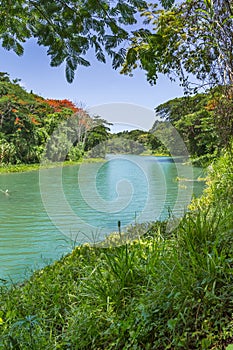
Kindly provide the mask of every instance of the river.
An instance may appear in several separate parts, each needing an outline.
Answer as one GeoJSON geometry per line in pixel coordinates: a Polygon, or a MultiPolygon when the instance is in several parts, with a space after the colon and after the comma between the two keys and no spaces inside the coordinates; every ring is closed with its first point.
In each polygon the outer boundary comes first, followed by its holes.
{"type": "Polygon", "coordinates": [[[133,155],[108,155],[104,162],[52,168],[29,172],[0,175],[0,189],[9,191],[9,194],[0,192],[0,203],[1,207],[0,220],[0,279],[19,281],[30,276],[33,270],[40,268],[52,262],[73,249],[76,244],[101,240],[110,232],[118,230],[118,221],[120,221],[122,230],[128,225],[155,220],[164,220],[171,212],[176,216],[181,216],[193,195],[197,196],[201,194],[204,184],[195,180],[198,176],[202,176],[202,169],[184,165],[167,157],[145,157],[133,155]],[[189,181],[178,182],[176,177],[189,179],[189,181]]]}

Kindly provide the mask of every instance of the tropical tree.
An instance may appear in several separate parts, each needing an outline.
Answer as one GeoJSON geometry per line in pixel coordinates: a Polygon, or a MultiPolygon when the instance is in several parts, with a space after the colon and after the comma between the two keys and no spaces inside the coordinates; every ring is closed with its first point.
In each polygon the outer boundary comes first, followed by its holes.
{"type": "Polygon", "coordinates": [[[46,156],[51,160],[62,160],[67,159],[77,160],[82,156],[87,132],[92,125],[93,121],[91,117],[83,110],[74,105],[70,100],[59,100],[45,99],[32,93],[28,93],[18,84],[18,80],[11,81],[8,73],[0,73],[0,163],[38,163],[46,147],[46,156]],[[53,135],[52,140],[48,139],[53,135]],[[57,129],[61,133],[55,132],[57,129]]]}
{"type": "MultiPolygon", "coordinates": [[[[233,133],[233,61],[233,1],[211,0],[185,0],[168,10],[160,9],[155,4],[141,13],[148,24],[148,28],[135,31],[131,44],[127,51],[122,73],[131,74],[138,67],[144,70],[150,83],[155,84],[160,73],[168,75],[173,81],[178,77],[186,93],[196,92],[201,88],[207,89],[211,88],[213,105],[211,121],[214,121],[221,147],[228,145],[233,133]],[[212,88],[218,86],[218,91],[212,88]]],[[[166,105],[169,111],[179,108],[182,115],[185,109],[188,116],[187,103],[179,105],[170,100],[170,106],[166,105]]],[[[189,113],[191,113],[188,123],[192,120],[199,125],[200,114],[193,114],[197,108],[193,104],[189,113]]],[[[197,145],[201,141],[193,140],[197,145]]],[[[177,112],[175,117],[180,118],[177,112]]],[[[198,153],[203,152],[203,148],[198,153]]],[[[214,136],[211,142],[216,138],[214,136]]]]}
{"type": "Polygon", "coordinates": [[[231,1],[213,0],[186,0],[168,10],[164,10],[158,9],[157,4],[151,5],[150,10],[141,11],[141,14],[152,28],[136,31],[134,36],[131,40],[131,45],[127,51],[125,63],[122,72],[125,73],[131,73],[135,68],[139,67],[145,70],[149,81],[155,84],[159,73],[166,74],[172,79],[179,77],[182,85],[187,89],[190,76],[194,76],[204,85],[222,85],[226,86],[233,83],[233,5],[231,1]]]}
{"type": "Polygon", "coordinates": [[[82,147],[83,151],[87,143],[86,142],[88,133],[92,128],[94,125],[94,121],[85,110],[80,109],[79,111],[78,111],[69,118],[68,124],[71,128],[72,130],[72,134],[73,144],[74,146],[78,145],[82,147]]]}
{"type": "Polygon", "coordinates": [[[89,155],[92,157],[104,157],[106,152],[106,141],[109,139],[110,135],[110,130],[109,126],[112,125],[112,124],[103,119],[99,116],[95,116],[92,120],[92,126],[87,132],[85,146],[85,151],[89,151],[89,155]]]}

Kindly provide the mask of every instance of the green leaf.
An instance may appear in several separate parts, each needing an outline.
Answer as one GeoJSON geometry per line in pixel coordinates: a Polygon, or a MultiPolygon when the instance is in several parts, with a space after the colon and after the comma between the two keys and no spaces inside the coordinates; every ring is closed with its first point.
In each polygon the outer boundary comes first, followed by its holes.
{"type": "Polygon", "coordinates": [[[96,57],[98,60],[99,61],[105,63],[106,63],[106,61],[105,56],[103,52],[99,50],[99,51],[96,52],[96,57]]]}
{"type": "Polygon", "coordinates": [[[86,67],[90,66],[90,62],[84,59],[84,58],[80,56],[75,59],[77,59],[77,63],[86,67]]]}
{"type": "Polygon", "coordinates": [[[172,7],[173,4],[174,6],[175,0],[160,0],[160,2],[165,9],[170,9],[168,8],[172,7]]]}
{"type": "Polygon", "coordinates": [[[67,63],[72,70],[75,71],[77,68],[78,61],[78,57],[73,56],[69,56],[67,59],[67,63]]]}
{"type": "Polygon", "coordinates": [[[66,78],[69,83],[72,83],[74,79],[74,70],[72,69],[73,68],[68,65],[70,64],[66,64],[65,73],[66,71],[66,78]]]}
{"type": "Polygon", "coordinates": [[[23,49],[22,45],[20,45],[17,41],[14,47],[14,49],[15,53],[19,56],[22,56],[24,52],[24,47],[23,49]]]}

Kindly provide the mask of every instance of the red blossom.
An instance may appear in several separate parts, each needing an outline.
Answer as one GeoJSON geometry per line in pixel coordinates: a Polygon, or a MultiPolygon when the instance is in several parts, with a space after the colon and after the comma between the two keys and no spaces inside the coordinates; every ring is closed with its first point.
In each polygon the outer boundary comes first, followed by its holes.
{"type": "Polygon", "coordinates": [[[74,103],[66,99],[60,100],[52,99],[48,99],[44,101],[46,103],[51,107],[53,108],[55,112],[61,112],[63,108],[67,108],[73,111],[74,112],[78,112],[80,109],[75,106],[74,103]]]}
{"type": "Polygon", "coordinates": [[[15,120],[14,124],[17,125],[17,124],[21,124],[19,117],[16,117],[15,120]]]}

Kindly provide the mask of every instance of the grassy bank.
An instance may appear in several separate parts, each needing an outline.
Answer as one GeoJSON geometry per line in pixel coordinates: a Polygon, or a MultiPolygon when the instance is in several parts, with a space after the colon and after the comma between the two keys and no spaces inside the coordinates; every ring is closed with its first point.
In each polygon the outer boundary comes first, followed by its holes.
{"type": "Polygon", "coordinates": [[[233,258],[232,254],[233,242],[233,200],[233,174],[232,156],[226,153],[210,170],[207,189],[203,197],[195,202],[191,212],[187,213],[176,228],[168,232],[166,223],[159,223],[149,226],[134,227],[133,232],[140,232],[140,236],[125,242],[121,245],[110,244],[106,247],[85,245],[77,248],[68,256],[36,273],[22,285],[13,285],[10,289],[2,284],[0,303],[0,349],[86,349],[159,349],[191,349],[204,350],[229,349],[233,341],[233,269],[233,258]]]}
{"type": "Polygon", "coordinates": [[[38,170],[44,168],[50,168],[62,166],[68,166],[77,165],[85,163],[102,162],[105,160],[102,158],[83,158],[82,160],[76,161],[55,162],[42,163],[32,164],[28,164],[8,165],[0,165],[0,174],[12,173],[30,171],[38,170]]]}

